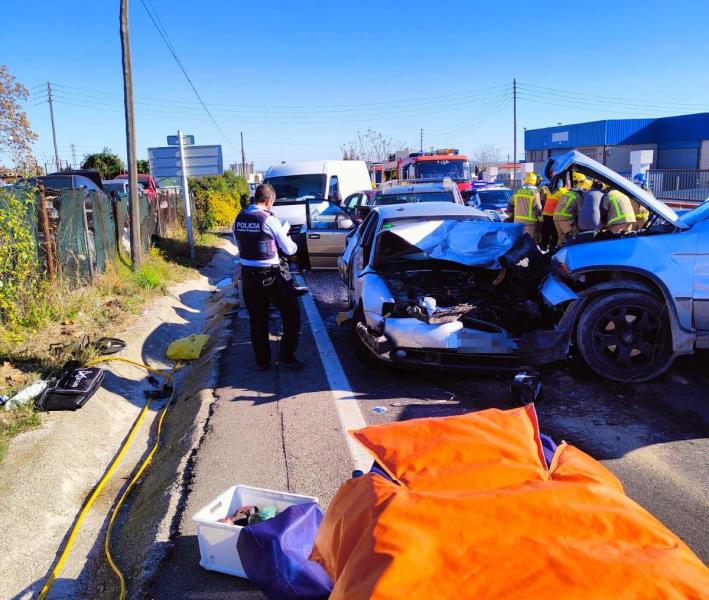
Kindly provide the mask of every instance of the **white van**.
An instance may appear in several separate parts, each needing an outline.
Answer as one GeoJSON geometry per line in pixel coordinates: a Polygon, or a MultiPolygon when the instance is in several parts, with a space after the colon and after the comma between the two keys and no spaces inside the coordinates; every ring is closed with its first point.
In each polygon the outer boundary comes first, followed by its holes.
{"type": "Polygon", "coordinates": [[[355,226],[352,216],[341,205],[342,200],[352,194],[372,188],[369,173],[365,161],[325,160],[282,163],[272,167],[266,172],[264,182],[274,186],[277,198],[271,212],[278,218],[289,223],[291,227],[290,232],[299,245],[298,261],[304,268],[323,269],[335,269],[347,238],[355,226]]]}
{"type": "Polygon", "coordinates": [[[303,206],[306,200],[330,201],[338,206],[343,199],[356,192],[371,189],[371,182],[365,161],[343,160],[313,161],[283,162],[268,169],[265,174],[264,182],[273,186],[276,191],[277,199],[273,212],[280,218],[288,221],[292,225],[301,225],[306,221],[303,206]]]}

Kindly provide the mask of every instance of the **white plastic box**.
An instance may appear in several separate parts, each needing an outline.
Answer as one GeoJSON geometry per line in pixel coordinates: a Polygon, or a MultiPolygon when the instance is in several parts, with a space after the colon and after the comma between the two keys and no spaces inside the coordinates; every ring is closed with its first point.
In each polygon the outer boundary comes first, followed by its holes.
{"type": "Polygon", "coordinates": [[[246,578],[242,563],[237,551],[237,541],[243,527],[217,522],[222,518],[232,515],[243,506],[276,506],[279,513],[291,505],[319,502],[317,498],[243,485],[236,485],[225,491],[193,516],[193,520],[197,525],[197,529],[200,553],[200,566],[206,569],[246,578]]]}

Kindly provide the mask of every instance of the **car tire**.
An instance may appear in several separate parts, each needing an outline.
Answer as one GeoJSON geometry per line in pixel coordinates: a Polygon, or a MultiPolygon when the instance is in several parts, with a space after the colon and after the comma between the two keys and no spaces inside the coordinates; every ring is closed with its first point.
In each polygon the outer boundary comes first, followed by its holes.
{"type": "Polygon", "coordinates": [[[673,360],[671,331],[666,306],[661,300],[647,293],[631,291],[618,291],[604,294],[592,299],[583,310],[576,327],[576,343],[582,358],[591,369],[603,378],[620,382],[642,382],[656,378],[668,369],[673,360]]]}
{"type": "Polygon", "coordinates": [[[375,368],[381,366],[381,364],[372,353],[368,347],[364,343],[357,332],[358,323],[364,323],[366,326],[366,321],[362,305],[360,303],[355,310],[351,321],[352,325],[351,333],[352,335],[352,341],[356,357],[367,367],[375,368]]]}

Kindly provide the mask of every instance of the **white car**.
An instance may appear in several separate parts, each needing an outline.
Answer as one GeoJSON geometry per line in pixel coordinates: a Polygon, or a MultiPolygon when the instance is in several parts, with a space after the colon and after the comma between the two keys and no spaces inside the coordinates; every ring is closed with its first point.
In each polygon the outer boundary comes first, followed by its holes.
{"type": "Polygon", "coordinates": [[[348,290],[349,305],[353,311],[355,347],[362,358],[379,360],[402,366],[419,366],[453,368],[510,366],[518,357],[513,321],[524,321],[528,327],[538,326],[539,311],[528,306],[529,290],[536,287],[546,271],[532,262],[541,254],[519,224],[492,222],[488,214],[477,209],[447,202],[396,205],[374,206],[359,228],[350,235],[344,253],[339,262],[340,274],[348,290]],[[514,275],[517,264],[526,259],[533,281],[523,285],[514,275]],[[503,288],[496,287],[508,273],[503,288]],[[494,296],[496,301],[485,302],[486,298],[494,296]]]}

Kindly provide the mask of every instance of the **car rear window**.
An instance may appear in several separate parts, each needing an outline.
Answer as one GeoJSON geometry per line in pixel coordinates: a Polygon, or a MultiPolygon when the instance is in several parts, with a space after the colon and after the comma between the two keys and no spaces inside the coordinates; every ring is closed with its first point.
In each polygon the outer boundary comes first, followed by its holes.
{"type": "Polygon", "coordinates": [[[454,197],[452,193],[448,191],[438,191],[434,192],[410,192],[394,194],[380,194],[375,197],[374,204],[378,206],[419,202],[455,202],[454,197]]]}

